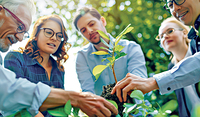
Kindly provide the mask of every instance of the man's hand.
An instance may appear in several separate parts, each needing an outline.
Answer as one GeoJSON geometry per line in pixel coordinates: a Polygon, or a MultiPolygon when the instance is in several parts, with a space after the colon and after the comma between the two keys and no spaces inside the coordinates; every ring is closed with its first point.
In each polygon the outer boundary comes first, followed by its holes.
{"type": "Polygon", "coordinates": [[[138,89],[136,90],[141,90],[143,93],[144,94],[149,92],[155,89],[158,89],[158,86],[156,80],[153,78],[142,78],[132,74],[128,73],[125,78],[118,82],[113,89],[111,93],[112,94],[114,94],[116,92],[117,97],[118,97],[120,102],[121,102],[124,100],[125,102],[127,98],[127,94],[130,94],[132,91],[138,89]],[[122,93],[123,98],[122,100],[121,94],[122,93]]]}
{"type": "Polygon", "coordinates": [[[81,110],[89,116],[91,117],[93,116],[104,117],[111,116],[111,112],[112,113],[116,115],[118,114],[118,110],[116,109],[114,105],[107,101],[102,97],[95,95],[91,93],[86,92],[82,92],[77,95],[78,96],[73,95],[74,99],[70,99],[71,103],[72,106],[80,108],[81,110]]]}
{"type": "Polygon", "coordinates": [[[80,108],[83,112],[89,116],[96,116],[100,117],[111,116],[111,112],[112,113],[116,115],[118,114],[118,111],[113,104],[112,104],[102,97],[95,95],[91,93],[86,92],[82,92],[66,91],[61,89],[51,88],[51,92],[50,93],[40,108],[40,111],[43,111],[49,108],[58,107],[56,106],[61,106],[67,103],[68,100],[70,100],[72,106],[80,108]]]}

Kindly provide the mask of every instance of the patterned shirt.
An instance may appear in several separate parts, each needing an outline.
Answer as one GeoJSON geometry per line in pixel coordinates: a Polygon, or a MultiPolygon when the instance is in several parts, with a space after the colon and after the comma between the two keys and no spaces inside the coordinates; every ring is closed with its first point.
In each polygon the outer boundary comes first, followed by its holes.
{"type": "Polygon", "coordinates": [[[51,57],[50,58],[52,61],[52,68],[50,80],[49,81],[48,75],[46,71],[36,59],[33,59],[26,54],[24,53],[22,54],[18,52],[9,52],[6,56],[4,60],[4,64],[5,68],[7,68],[16,73],[16,77],[18,78],[21,77],[26,78],[30,81],[34,83],[42,82],[52,87],[59,88],[65,89],[64,88],[64,72],[63,72],[58,69],[56,61],[51,57]]]}

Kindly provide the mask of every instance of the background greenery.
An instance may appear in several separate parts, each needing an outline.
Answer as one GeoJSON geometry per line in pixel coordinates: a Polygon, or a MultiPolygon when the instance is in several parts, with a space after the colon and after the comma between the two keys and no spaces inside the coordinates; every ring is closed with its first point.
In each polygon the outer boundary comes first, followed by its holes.
{"type": "MultiPolygon", "coordinates": [[[[126,39],[136,42],[141,45],[145,58],[149,77],[157,73],[167,70],[167,66],[169,62],[169,55],[160,48],[160,43],[154,39],[158,33],[158,29],[162,21],[168,17],[170,17],[169,13],[163,9],[164,2],[161,0],[47,0],[39,1],[41,0],[36,0],[37,12],[36,17],[38,18],[43,15],[53,14],[57,14],[62,17],[63,20],[68,31],[67,32],[69,36],[69,41],[74,47],[78,46],[82,46],[89,42],[83,39],[79,33],[78,34],[72,24],[73,16],[77,8],[78,8],[84,5],[91,6],[97,9],[101,14],[101,15],[105,17],[107,22],[106,30],[115,37],[130,23],[134,29],[130,33],[126,34],[126,39]]],[[[170,103],[172,113],[169,115],[178,115],[177,110],[177,104],[176,97],[174,92],[164,95],[160,95],[158,91],[153,91],[151,95],[147,96],[149,100],[157,110],[160,105],[163,109],[166,103],[170,103]]]]}

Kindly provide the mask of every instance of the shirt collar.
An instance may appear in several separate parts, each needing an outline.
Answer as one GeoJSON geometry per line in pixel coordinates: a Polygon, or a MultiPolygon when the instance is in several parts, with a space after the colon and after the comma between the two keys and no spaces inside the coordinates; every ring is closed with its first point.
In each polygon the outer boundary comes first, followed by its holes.
{"type": "Polygon", "coordinates": [[[199,15],[195,22],[194,26],[196,30],[198,30],[200,25],[200,15],[199,15]]]}
{"type": "Polygon", "coordinates": [[[195,29],[192,27],[188,34],[188,38],[191,39],[195,39],[199,33],[198,32],[200,24],[200,14],[196,20],[194,25],[195,29]]]}
{"type": "Polygon", "coordinates": [[[197,34],[194,28],[192,27],[188,34],[188,38],[191,39],[192,39],[196,38],[197,34]]]}

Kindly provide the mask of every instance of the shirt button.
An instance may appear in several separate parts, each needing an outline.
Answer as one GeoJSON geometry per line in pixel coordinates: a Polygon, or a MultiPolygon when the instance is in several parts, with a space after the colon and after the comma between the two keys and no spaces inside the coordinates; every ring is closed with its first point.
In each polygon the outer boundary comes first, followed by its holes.
{"type": "Polygon", "coordinates": [[[168,91],[172,89],[170,88],[169,86],[167,89],[168,91]]]}

